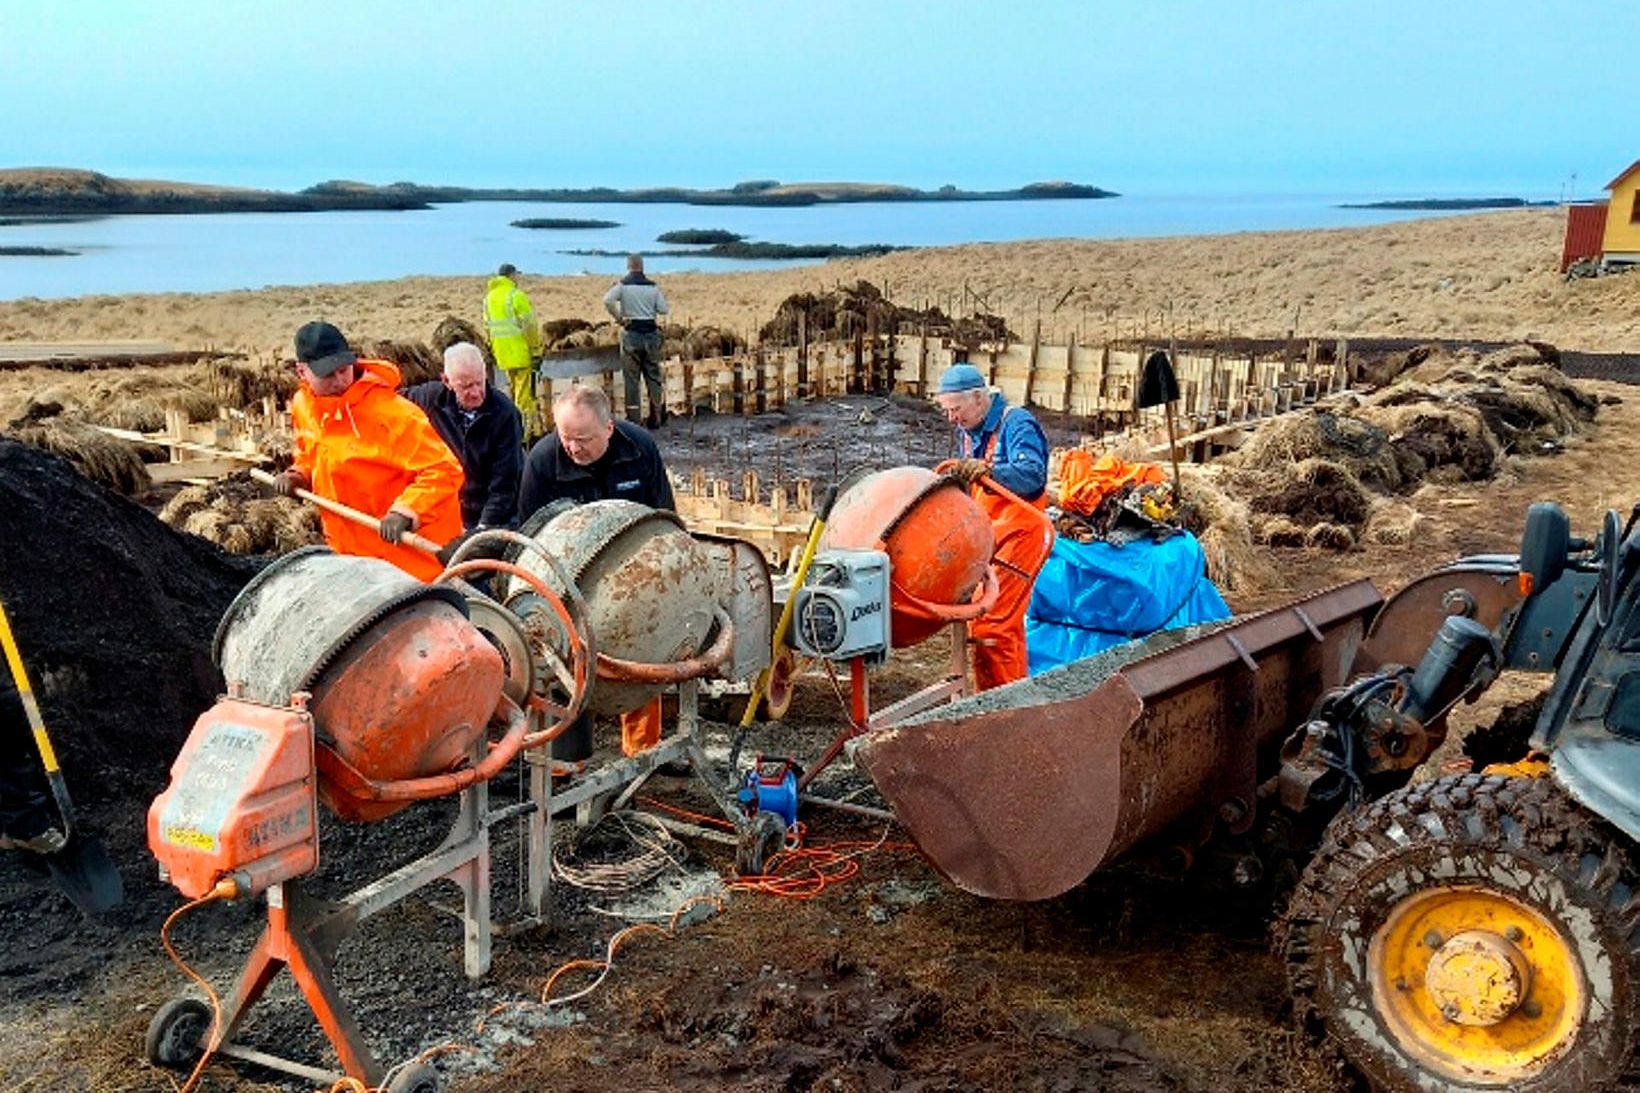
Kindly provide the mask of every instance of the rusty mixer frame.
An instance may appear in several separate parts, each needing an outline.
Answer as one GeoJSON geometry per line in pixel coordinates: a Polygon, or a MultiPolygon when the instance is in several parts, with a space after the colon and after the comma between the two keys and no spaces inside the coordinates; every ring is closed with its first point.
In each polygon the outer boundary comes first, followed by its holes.
{"type": "MultiPolygon", "coordinates": [[[[151,1061],[182,1066],[202,1050],[326,1083],[350,1076],[393,1093],[424,1093],[439,1086],[436,1072],[415,1062],[388,1070],[371,1053],[331,973],[340,944],[366,919],[445,879],[461,890],[465,974],[475,980],[488,972],[493,948],[490,829],[509,820],[524,820],[525,894],[520,927],[548,922],[551,903],[551,849],[554,819],[574,808],[587,820],[611,803],[618,807],[663,763],[685,758],[727,818],[741,824],[745,815],[713,777],[701,743],[696,679],[731,663],[737,673],[759,669],[768,663],[769,578],[766,564],[752,545],[708,536],[734,571],[735,622],[720,608],[717,640],[700,655],[670,664],[643,664],[599,654],[577,586],[560,571],[557,597],[537,576],[510,562],[472,557],[498,542],[536,553],[552,571],[558,561],[525,535],[501,530],[484,532],[458,549],[439,581],[462,590],[474,620],[507,661],[508,700],[527,725],[512,752],[526,761],[528,799],[492,809],[488,778],[474,772],[501,766],[481,733],[462,772],[394,784],[374,783],[322,748],[316,770],[379,802],[458,795],[459,812],[446,837],[435,849],[337,901],[307,895],[295,875],[254,886],[238,873],[222,882],[239,886],[234,897],[266,891],[267,923],[216,1018],[195,998],[176,998],[159,1009],[149,1028],[148,1051],[151,1061]],[[593,673],[598,679],[678,686],[678,728],[649,751],[584,770],[546,759],[544,746],[569,726],[586,705],[593,673]],[[343,1075],[234,1042],[241,1022],[283,967],[288,969],[342,1065],[343,1075]],[[556,608],[569,653],[559,657],[548,643],[531,639],[519,619],[461,580],[486,571],[514,576],[556,608]],[[579,774],[568,788],[554,792],[553,774],[579,774]],[[543,697],[554,683],[560,698],[543,697]]],[[[317,734],[304,692],[291,693],[289,707],[247,701],[235,684],[217,710],[237,703],[307,720],[317,734]]],[[[318,778],[306,786],[316,815],[318,778]]],[[[316,864],[318,833],[311,832],[316,864]]]]}

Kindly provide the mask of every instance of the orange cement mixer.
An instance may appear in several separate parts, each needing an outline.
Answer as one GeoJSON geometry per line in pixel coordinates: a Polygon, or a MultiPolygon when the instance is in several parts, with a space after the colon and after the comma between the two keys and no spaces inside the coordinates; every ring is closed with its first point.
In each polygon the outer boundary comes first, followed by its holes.
{"type": "Polygon", "coordinates": [[[226,680],[252,701],[282,707],[299,691],[312,694],[308,707],[323,734],[316,750],[320,798],[344,820],[378,821],[440,787],[415,781],[439,777],[469,761],[492,718],[509,726],[509,737],[522,734],[524,718],[503,694],[504,662],[496,647],[470,622],[463,593],[447,584],[423,584],[388,563],[313,548],[286,555],[258,575],[233,602],[219,626],[213,652],[226,680]]]}
{"type": "Polygon", "coordinates": [[[902,466],[863,475],[842,484],[819,548],[882,550],[889,555],[891,579],[891,637],[894,647],[917,645],[950,624],[971,621],[991,610],[997,595],[996,575],[990,563],[994,544],[990,521],[959,480],[917,466],[902,466]]]}

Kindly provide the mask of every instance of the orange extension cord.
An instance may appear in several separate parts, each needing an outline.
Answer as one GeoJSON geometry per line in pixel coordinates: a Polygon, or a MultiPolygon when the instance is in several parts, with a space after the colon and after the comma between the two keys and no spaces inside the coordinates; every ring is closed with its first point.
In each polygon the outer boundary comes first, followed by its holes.
{"type": "MultiPolygon", "coordinates": [[[[805,847],[806,827],[799,822],[793,829],[796,836],[785,849],[771,858],[763,874],[738,877],[727,885],[729,891],[748,891],[801,900],[813,899],[829,887],[853,878],[859,871],[859,859],[868,853],[879,850],[906,851],[916,849],[912,843],[886,841],[889,828],[875,841],[847,840],[805,847]]],[[[702,825],[733,831],[735,826],[729,821],[679,808],[649,797],[637,799],[644,805],[702,825]]]]}
{"type": "MultiPolygon", "coordinates": [[[[208,1040],[214,1040],[222,1018],[221,1001],[211,985],[203,976],[193,970],[174,948],[169,935],[173,926],[183,915],[212,902],[231,897],[236,893],[236,887],[230,880],[219,884],[205,895],[180,906],[167,917],[160,930],[160,940],[167,955],[186,976],[198,984],[206,993],[212,1012],[212,1021],[208,1040]]],[[[202,1050],[198,1061],[185,1082],[180,1086],[167,1075],[177,1093],[190,1093],[196,1086],[211,1056],[210,1050],[202,1050]]]]}
{"type": "MultiPolygon", "coordinates": [[[[859,858],[878,850],[914,850],[911,843],[887,843],[888,826],[876,841],[841,841],[813,847],[802,846],[806,830],[802,824],[797,824],[790,846],[770,859],[765,874],[738,877],[726,886],[731,891],[758,892],[783,898],[802,900],[813,899],[830,887],[855,877],[860,869],[859,858]]],[[[576,959],[559,966],[545,981],[540,1000],[549,1006],[573,1002],[595,991],[610,974],[617,951],[629,940],[643,934],[658,934],[669,940],[675,938],[678,919],[692,907],[703,902],[712,902],[719,911],[724,910],[722,902],[711,896],[698,896],[675,909],[665,927],[652,923],[639,923],[624,928],[612,935],[603,959],[576,959]],[[598,976],[582,990],[557,998],[552,997],[553,989],[564,975],[579,970],[596,970],[598,976]]],[[[735,827],[729,821],[670,805],[650,797],[640,797],[638,803],[701,825],[732,831],[735,827]]]]}
{"type": "MultiPolygon", "coordinates": [[[[902,851],[915,850],[914,843],[887,842],[888,826],[875,841],[845,840],[812,847],[802,846],[807,829],[800,823],[794,826],[790,846],[770,859],[765,874],[738,877],[726,886],[730,891],[758,892],[787,899],[812,900],[829,888],[858,875],[862,856],[879,850],[902,851]]],[[[674,909],[665,926],[655,923],[637,923],[621,929],[610,938],[603,959],[581,958],[563,963],[549,975],[540,992],[541,1004],[552,1006],[568,1004],[594,993],[611,973],[617,953],[632,939],[652,933],[673,941],[681,917],[700,903],[711,903],[718,912],[725,910],[723,902],[715,896],[696,896],[674,909]],[[566,974],[582,971],[597,971],[594,980],[582,989],[554,998],[553,989],[566,974]]],[[[706,826],[733,831],[735,826],[727,820],[686,810],[649,797],[639,797],[638,802],[652,808],[706,826]]],[[[451,1043],[434,1047],[392,1069],[390,1075],[408,1066],[448,1052],[474,1050],[466,1045],[451,1043]]],[[[354,1078],[343,1078],[323,1093],[381,1093],[354,1078]]],[[[521,1003],[505,1002],[488,1011],[475,1026],[475,1035],[481,1034],[488,1021],[521,1003]]]]}
{"type": "Polygon", "coordinates": [[[678,920],[689,910],[700,903],[711,903],[719,913],[724,909],[723,902],[714,896],[704,895],[687,900],[673,911],[666,926],[653,923],[639,923],[624,928],[611,936],[604,959],[579,959],[570,961],[558,967],[546,980],[541,993],[541,1002],[549,1006],[566,1004],[584,997],[597,989],[612,969],[616,953],[628,939],[646,933],[656,933],[669,940],[675,937],[678,920]],[[563,975],[579,969],[598,969],[598,975],[591,984],[576,992],[557,998],[552,997],[552,989],[563,975]]]}

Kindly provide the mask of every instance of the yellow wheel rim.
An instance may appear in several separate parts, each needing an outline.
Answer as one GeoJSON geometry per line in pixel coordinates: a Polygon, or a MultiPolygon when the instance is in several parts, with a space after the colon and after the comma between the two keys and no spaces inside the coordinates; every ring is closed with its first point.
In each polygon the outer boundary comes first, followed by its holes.
{"type": "Polygon", "coordinates": [[[1563,934],[1538,911],[1499,892],[1475,888],[1437,888],[1418,893],[1401,902],[1372,939],[1367,953],[1372,1001],[1385,1026],[1408,1054],[1433,1071],[1468,1083],[1506,1085],[1537,1073],[1572,1045],[1585,1012],[1587,989],[1577,954],[1563,934]]]}

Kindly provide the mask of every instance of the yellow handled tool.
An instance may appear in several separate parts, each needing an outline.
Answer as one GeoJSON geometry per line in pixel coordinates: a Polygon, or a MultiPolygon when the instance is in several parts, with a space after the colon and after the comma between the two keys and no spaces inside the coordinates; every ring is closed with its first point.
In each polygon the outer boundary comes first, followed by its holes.
{"type": "Polygon", "coordinates": [[[739,725],[741,729],[749,728],[755,719],[757,708],[768,686],[774,660],[780,653],[793,616],[798,591],[803,585],[837,495],[837,489],[834,485],[825,494],[820,508],[813,518],[805,544],[793,576],[793,581],[773,634],[771,664],[759,673],[739,725]]]}
{"type": "Polygon", "coordinates": [[[55,800],[65,828],[64,835],[68,835],[74,825],[72,805],[63,779],[58,761],[32,690],[4,605],[0,601],[0,643],[22,703],[55,800]]]}
{"type": "Polygon", "coordinates": [[[0,601],[0,642],[27,719],[60,817],[62,844],[44,855],[48,865],[59,886],[86,915],[100,914],[118,904],[123,899],[123,881],[98,840],[78,833],[71,799],[42,715],[37,703],[4,604],[0,601]]]}

